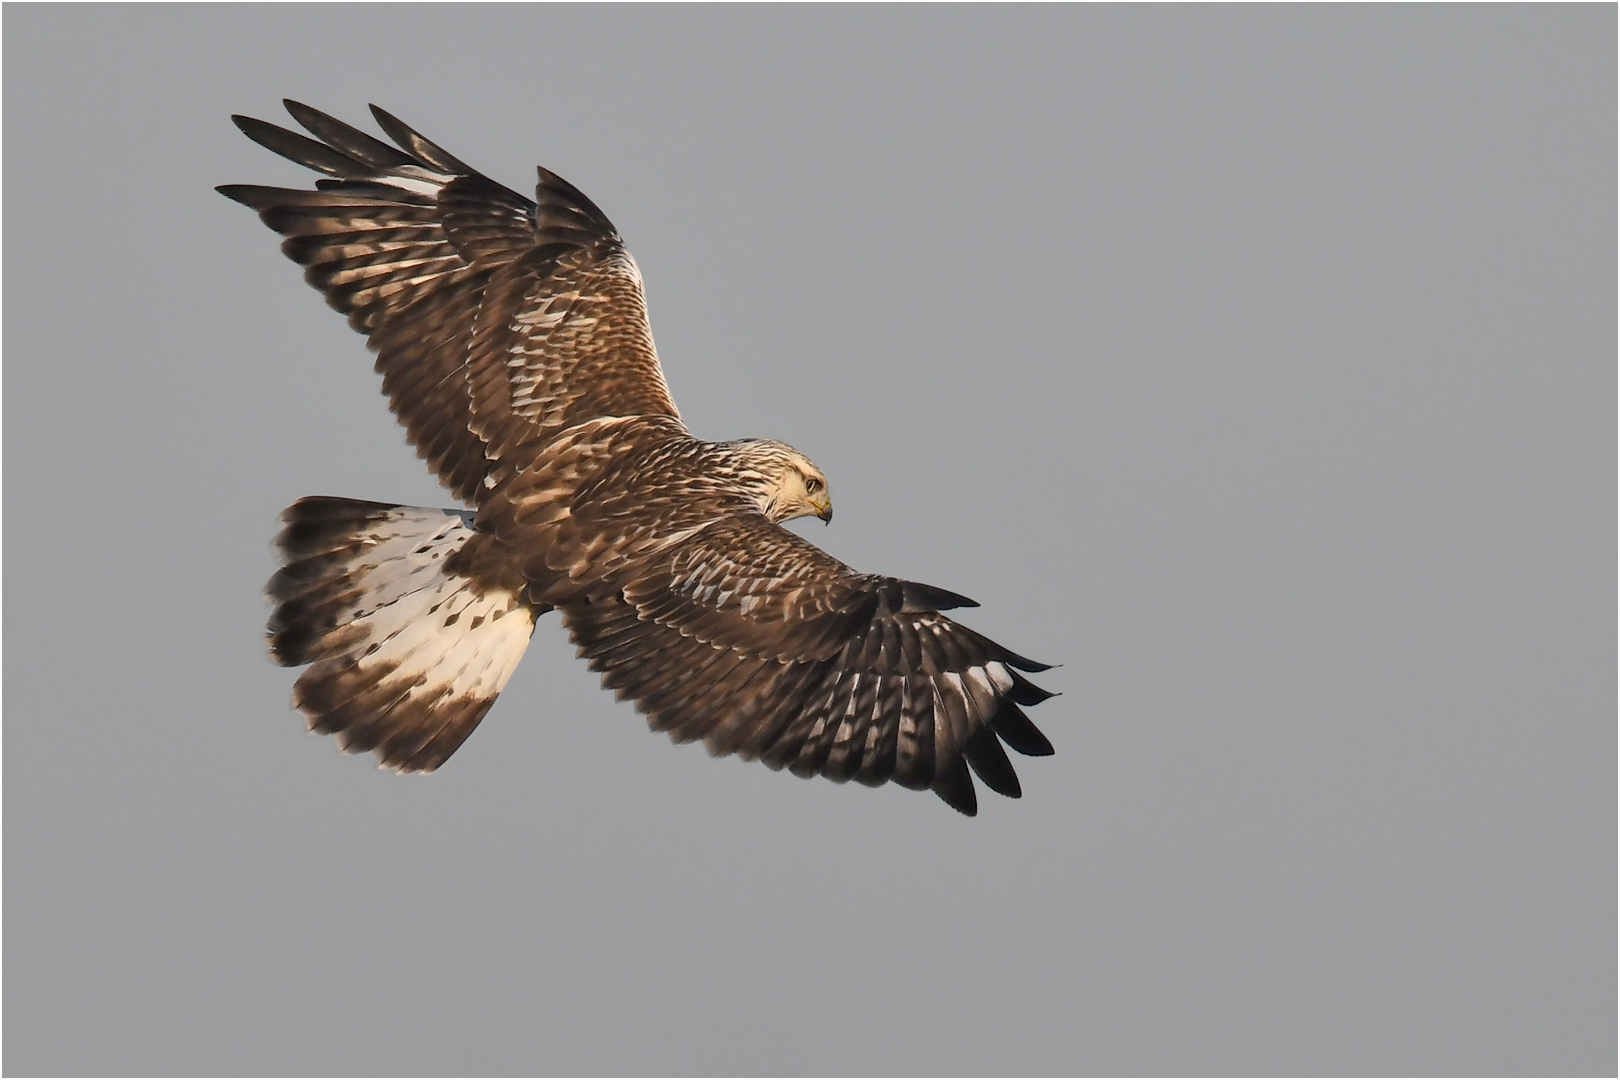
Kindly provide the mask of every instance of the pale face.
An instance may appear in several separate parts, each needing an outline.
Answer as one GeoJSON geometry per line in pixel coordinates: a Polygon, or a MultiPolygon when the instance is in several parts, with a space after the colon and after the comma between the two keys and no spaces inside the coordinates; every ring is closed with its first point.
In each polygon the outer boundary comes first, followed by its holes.
{"type": "Polygon", "coordinates": [[[826,475],[801,453],[786,444],[771,440],[751,439],[715,445],[726,447],[736,463],[733,468],[737,477],[756,499],[759,510],[772,521],[778,523],[805,516],[815,516],[829,523],[833,514],[826,475]]]}
{"type": "Polygon", "coordinates": [[[815,516],[829,524],[832,517],[830,493],[825,475],[803,455],[796,455],[784,470],[775,498],[777,521],[784,521],[803,516],[815,516]]]}
{"type": "Polygon", "coordinates": [[[784,447],[787,452],[775,463],[774,482],[764,494],[761,504],[762,511],[773,521],[778,523],[805,516],[815,516],[828,523],[832,516],[830,493],[825,475],[802,454],[784,447]]]}

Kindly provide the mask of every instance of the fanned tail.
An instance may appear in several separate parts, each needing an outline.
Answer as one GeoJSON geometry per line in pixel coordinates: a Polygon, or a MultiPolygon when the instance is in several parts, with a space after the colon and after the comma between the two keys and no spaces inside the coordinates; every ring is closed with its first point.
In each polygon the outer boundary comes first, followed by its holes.
{"type": "Polygon", "coordinates": [[[284,511],[276,546],[284,564],[265,589],[274,609],[266,632],[272,658],[285,666],[312,665],[297,679],[293,698],[314,733],[334,734],[345,752],[375,751],[382,766],[401,772],[430,772],[444,762],[474,730],[503,688],[527,646],[536,619],[532,607],[508,590],[482,589],[470,578],[445,571],[445,563],[474,535],[469,512],[400,506],[331,497],[306,497],[284,511]]]}

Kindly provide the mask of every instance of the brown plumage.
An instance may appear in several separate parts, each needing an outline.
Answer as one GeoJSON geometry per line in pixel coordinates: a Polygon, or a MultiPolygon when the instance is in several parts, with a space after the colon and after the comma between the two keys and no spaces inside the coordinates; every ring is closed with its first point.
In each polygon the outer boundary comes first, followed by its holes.
{"type": "Polygon", "coordinates": [[[284,237],[283,250],[373,348],[390,405],[431,470],[473,513],[309,497],[286,510],[277,543],[285,565],[269,583],[271,656],[287,665],[309,664],[294,692],[314,731],[335,734],[344,750],[375,750],[384,767],[431,772],[467,738],[507,682],[538,617],[556,608],[582,654],[618,696],[632,698],[656,730],[801,775],[930,789],[966,815],[977,811],[969,768],[994,790],[1017,798],[1021,788],[1002,744],[1028,756],[1051,754],[1051,746],[1020,709],[1050,697],[1021,674],[1045,669],[940,614],[974,602],[944,590],[853,570],[780,525],[784,520],[832,514],[825,476],[796,449],[768,440],[705,442],[687,433],[665,385],[651,337],[639,271],[610,221],[585,195],[542,167],[534,202],[488,180],[379,108],[372,111],[394,146],[290,101],[287,109],[315,140],[244,116],[234,120],[252,140],[326,175],[313,191],[241,185],[220,187],[284,237]]]}

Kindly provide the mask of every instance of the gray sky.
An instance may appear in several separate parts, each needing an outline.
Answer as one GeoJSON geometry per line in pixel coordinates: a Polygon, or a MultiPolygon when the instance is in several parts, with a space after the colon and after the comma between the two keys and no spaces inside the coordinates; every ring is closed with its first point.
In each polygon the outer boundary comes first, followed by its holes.
{"type": "Polygon", "coordinates": [[[10,1073],[1615,1073],[1615,592],[1616,13],[1613,7],[851,8],[9,7],[5,40],[5,1072],[10,1073]],[[792,441],[832,477],[838,520],[806,533],[847,563],[963,591],[985,605],[963,620],[1020,652],[1065,665],[1044,681],[1065,694],[1033,711],[1059,755],[1020,763],[1022,802],[989,796],[972,822],[925,794],[807,782],[670,744],[604,691],[548,619],[493,714],[436,776],[398,779],[305,734],[261,639],[275,514],[304,493],[447,506],[387,413],[362,341],[304,285],[267,230],[212,185],[309,181],[230,126],[232,111],[280,122],[283,95],[366,125],[377,101],[492,177],[524,190],[544,162],[603,206],[637,254],[669,383],[696,433],[792,441]]]}

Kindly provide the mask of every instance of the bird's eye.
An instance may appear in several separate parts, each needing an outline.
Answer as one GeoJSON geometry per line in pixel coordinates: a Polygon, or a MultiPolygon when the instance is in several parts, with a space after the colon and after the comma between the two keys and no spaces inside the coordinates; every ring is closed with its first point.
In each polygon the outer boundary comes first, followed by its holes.
{"type": "Polygon", "coordinates": [[[821,489],[821,482],[814,478],[807,478],[805,482],[806,493],[813,495],[821,489]]]}

